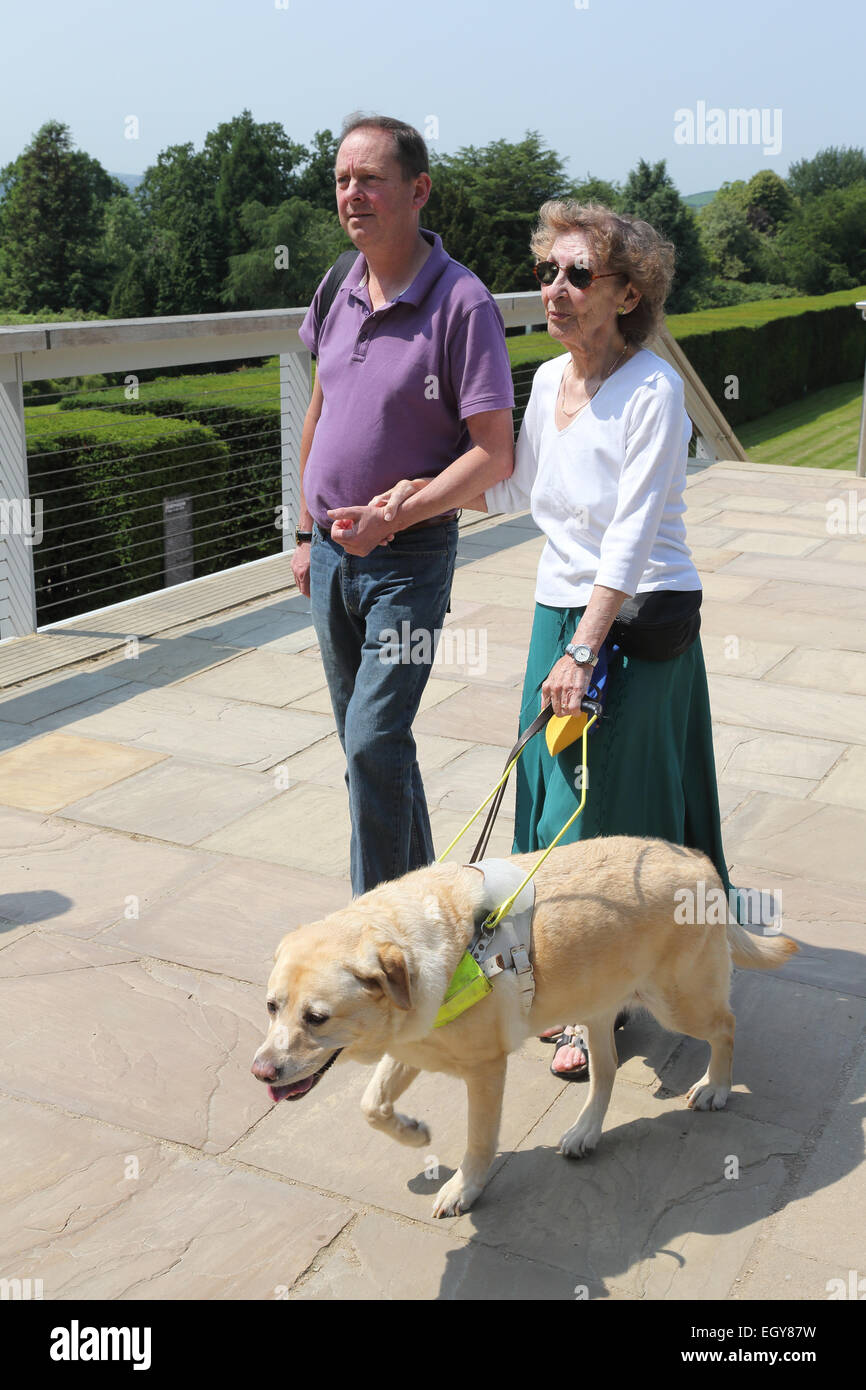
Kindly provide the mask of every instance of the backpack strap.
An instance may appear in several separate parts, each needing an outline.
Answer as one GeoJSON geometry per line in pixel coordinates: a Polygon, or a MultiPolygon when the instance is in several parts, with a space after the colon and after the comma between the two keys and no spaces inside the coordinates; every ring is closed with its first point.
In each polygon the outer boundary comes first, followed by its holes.
{"type": "Polygon", "coordinates": [[[323,288],[320,304],[320,329],[331,308],[341,285],[347,276],[350,269],[357,259],[359,252],[353,248],[344,252],[337,258],[328,275],[323,288]]]}

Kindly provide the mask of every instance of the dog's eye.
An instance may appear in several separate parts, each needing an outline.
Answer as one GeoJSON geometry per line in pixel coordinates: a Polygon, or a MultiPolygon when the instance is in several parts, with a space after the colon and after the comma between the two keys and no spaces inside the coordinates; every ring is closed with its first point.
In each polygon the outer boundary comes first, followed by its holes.
{"type": "Polygon", "coordinates": [[[321,1014],[311,1010],[306,1010],[303,1017],[304,1022],[312,1026],[319,1026],[327,1022],[329,1016],[326,1014],[321,1014]]]}

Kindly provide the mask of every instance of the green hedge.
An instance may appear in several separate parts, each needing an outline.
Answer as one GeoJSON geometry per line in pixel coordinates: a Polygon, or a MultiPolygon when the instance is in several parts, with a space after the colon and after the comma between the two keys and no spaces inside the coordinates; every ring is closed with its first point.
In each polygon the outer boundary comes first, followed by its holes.
{"type": "Polygon", "coordinates": [[[86,409],[61,413],[47,406],[27,411],[27,436],[30,495],[43,501],[43,539],[33,550],[39,623],[51,622],[160,589],[164,572],[163,499],[185,494],[193,498],[194,575],[216,571],[226,546],[227,523],[225,489],[230,449],[213,431],[193,422],[86,409]]]}
{"type": "MultiPolygon", "coordinates": [[[[181,417],[202,423],[229,447],[229,457],[225,485],[226,517],[226,563],[234,566],[281,551],[281,534],[275,527],[276,510],[282,499],[281,464],[281,420],[279,404],[279,369],[244,372],[242,389],[227,391],[225,379],[217,379],[219,390],[208,390],[209,380],[141,383],[138,400],[127,400],[123,388],[102,390],[90,408],[140,415],[181,417]],[[266,390],[276,399],[263,400],[266,390]]],[[[59,407],[64,411],[76,409],[75,397],[67,397],[59,407]]]]}
{"type": "MultiPolygon", "coordinates": [[[[822,296],[762,301],[674,316],[666,320],[669,330],[680,345],[732,427],[760,417],[807,394],[862,377],[866,347],[866,329],[854,301],[866,299],[866,287],[822,296]],[[726,379],[735,376],[738,382],[727,384],[727,390],[738,390],[738,398],[726,399],[726,379]]],[[[528,395],[527,381],[541,363],[563,350],[543,332],[508,340],[517,397],[523,408],[528,395]]]]}

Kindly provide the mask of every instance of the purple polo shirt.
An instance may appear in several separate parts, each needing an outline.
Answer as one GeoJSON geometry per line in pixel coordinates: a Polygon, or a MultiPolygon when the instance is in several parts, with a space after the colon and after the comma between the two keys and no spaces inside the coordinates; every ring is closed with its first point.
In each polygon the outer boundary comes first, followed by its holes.
{"type": "Polygon", "coordinates": [[[437,234],[421,229],[433,249],[412,284],[396,299],[373,311],[365,284],[366,262],[361,252],[340,288],[323,325],[319,322],[323,279],[298,334],[315,356],[324,402],[304,472],[304,492],[311,515],[323,526],[329,526],[328,508],[364,504],[402,478],[436,476],[472,446],[465,421],[477,413],[513,407],[513,387],[502,318],[490,293],[473,273],[447,255],[437,234]]]}

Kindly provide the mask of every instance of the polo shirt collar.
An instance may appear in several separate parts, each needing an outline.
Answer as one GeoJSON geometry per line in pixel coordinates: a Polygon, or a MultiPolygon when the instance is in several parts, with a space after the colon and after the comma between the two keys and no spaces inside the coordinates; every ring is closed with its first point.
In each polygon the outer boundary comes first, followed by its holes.
{"type": "MultiPolygon", "coordinates": [[[[438,234],[427,229],[419,228],[420,234],[433,248],[424,264],[410,285],[393,303],[410,303],[416,306],[421,303],[444,271],[451,259],[444,249],[441,238],[438,234]]],[[[364,259],[363,277],[350,288],[350,294],[361,289],[366,289],[368,282],[368,268],[364,259]]]]}

